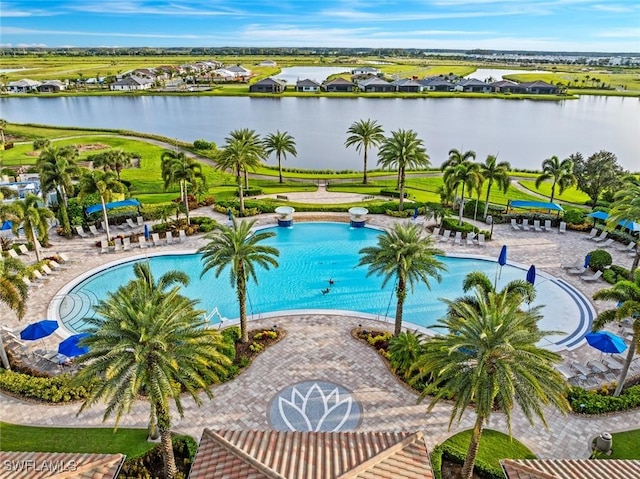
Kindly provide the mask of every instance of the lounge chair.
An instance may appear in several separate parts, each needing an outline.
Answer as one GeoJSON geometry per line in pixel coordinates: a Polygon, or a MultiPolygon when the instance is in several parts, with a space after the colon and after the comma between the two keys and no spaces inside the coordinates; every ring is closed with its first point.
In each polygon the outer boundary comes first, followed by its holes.
{"type": "Polygon", "coordinates": [[[29,287],[38,287],[38,288],[43,286],[43,284],[39,283],[35,283],[31,281],[28,277],[25,276],[21,278],[24,283],[29,287]]]}
{"type": "Polygon", "coordinates": [[[152,237],[153,245],[157,247],[162,245],[161,242],[160,238],[158,233],[152,233],[152,237]]]}
{"type": "Polygon", "coordinates": [[[467,235],[466,240],[466,244],[469,245],[473,245],[475,242],[475,238],[476,234],[472,232],[469,232],[467,235]]]}
{"type": "Polygon", "coordinates": [[[608,238],[605,242],[600,245],[600,248],[607,248],[611,246],[614,242],[614,239],[610,238],[608,238]]]}
{"type": "Polygon", "coordinates": [[[32,272],[33,277],[38,281],[41,282],[49,281],[51,278],[49,278],[43,275],[39,270],[35,269],[32,272]]]}
{"type": "Polygon", "coordinates": [[[584,239],[593,239],[598,233],[598,232],[597,228],[592,228],[590,232],[584,239]]]}
{"type": "Polygon", "coordinates": [[[186,240],[186,231],[181,229],[180,231],[179,229],[179,234],[178,239],[179,237],[179,242],[186,240]]]}
{"type": "Polygon", "coordinates": [[[540,220],[534,220],[533,225],[533,230],[536,232],[541,232],[543,231],[541,227],[540,220]]]}
{"type": "Polygon", "coordinates": [[[587,270],[587,268],[583,266],[579,266],[577,267],[572,269],[566,270],[567,274],[578,275],[583,275],[587,270]]]}
{"type": "Polygon", "coordinates": [[[73,261],[71,259],[66,253],[60,252],[58,254],[57,252],[57,256],[62,259],[65,263],[69,263],[73,261]]]}
{"type": "Polygon", "coordinates": [[[143,249],[147,248],[149,246],[144,235],[140,235],[139,237],[138,235],[138,243],[140,248],[143,249]]]}
{"type": "Polygon", "coordinates": [[[122,241],[122,246],[124,251],[128,251],[131,250],[131,241],[129,237],[125,237],[122,241]]]}
{"type": "Polygon", "coordinates": [[[584,275],[580,276],[580,279],[588,282],[592,282],[598,280],[603,273],[600,269],[593,274],[594,275],[586,276],[584,275]]]}
{"type": "Polygon", "coordinates": [[[52,276],[56,274],[47,264],[42,264],[40,267],[41,271],[48,276],[52,276]]]}
{"type": "Polygon", "coordinates": [[[477,241],[477,245],[483,247],[486,245],[485,240],[485,236],[483,233],[479,233],[478,236],[477,241]]]}
{"type": "Polygon", "coordinates": [[[530,220],[524,220],[523,218],[523,224],[522,228],[526,231],[526,230],[535,231],[534,224],[534,220],[528,219],[530,220]]]}
{"type": "Polygon", "coordinates": [[[82,227],[83,226],[77,225],[79,226],[75,226],[76,233],[83,239],[85,239],[89,237],[89,235],[85,233],[82,227]]]}
{"type": "Polygon", "coordinates": [[[68,269],[68,266],[61,265],[61,264],[54,260],[50,260],[49,263],[49,267],[53,269],[54,271],[57,270],[61,270],[68,269]]]}
{"type": "Polygon", "coordinates": [[[597,242],[602,242],[606,240],[608,236],[608,232],[604,230],[603,230],[598,237],[591,238],[592,241],[597,242]]]}
{"type": "Polygon", "coordinates": [[[635,243],[636,242],[632,241],[625,246],[620,246],[615,249],[618,251],[625,252],[629,252],[634,249],[635,243]]]}
{"type": "Polygon", "coordinates": [[[94,225],[90,225],[89,228],[90,233],[94,236],[98,236],[101,234],[94,225]]]}
{"type": "Polygon", "coordinates": [[[566,233],[567,223],[563,221],[561,222],[560,222],[558,234],[562,234],[566,233]]]}
{"type": "Polygon", "coordinates": [[[122,239],[120,238],[115,238],[114,241],[114,252],[119,252],[123,250],[123,246],[122,239]]]}
{"type": "Polygon", "coordinates": [[[450,238],[451,232],[450,230],[445,230],[442,235],[438,236],[438,241],[441,242],[448,242],[449,238],[450,238]]]}
{"type": "Polygon", "coordinates": [[[126,221],[126,223],[131,230],[134,230],[138,228],[139,227],[131,218],[127,218],[126,221]]]}
{"type": "Polygon", "coordinates": [[[454,241],[454,245],[456,244],[460,245],[461,243],[462,237],[462,233],[459,231],[457,231],[455,235],[454,241]]]}
{"type": "Polygon", "coordinates": [[[550,232],[552,227],[551,222],[551,220],[545,220],[544,224],[543,229],[545,232],[550,232]]]}
{"type": "Polygon", "coordinates": [[[584,264],[582,259],[578,259],[573,263],[566,265],[561,264],[561,268],[566,269],[564,270],[575,269],[580,267],[584,264]]]}
{"type": "Polygon", "coordinates": [[[518,225],[515,218],[512,218],[511,221],[511,226],[513,230],[521,230],[521,229],[520,225],[518,225]]]}
{"type": "Polygon", "coordinates": [[[102,240],[100,244],[101,248],[100,254],[101,252],[101,254],[110,252],[109,251],[109,246],[108,241],[104,240],[102,240]]]}
{"type": "Polygon", "coordinates": [[[142,216],[139,216],[136,218],[137,226],[142,227],[144,226],[144,220],[142,216]]]}
{"type": "Polygon", "coordinates": [[[7,251],[7,252],[9,256],[10,257],[15,259],[19,259],[19,256],[17,252],[13,248],[9,248],[7,251]]]}
{"type": "Polygon", "coordinates": [[[29,255],[30,253],[28,249],[25,244],[20,244],[18,247],[21,255],[29,255]]]}

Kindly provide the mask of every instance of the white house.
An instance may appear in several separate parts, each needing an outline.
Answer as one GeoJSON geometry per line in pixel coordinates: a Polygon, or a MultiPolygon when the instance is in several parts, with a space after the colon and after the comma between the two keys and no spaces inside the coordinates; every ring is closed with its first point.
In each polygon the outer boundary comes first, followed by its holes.
{"type": "Polygon", "coordinates": [[[143,90],[151,88],[153,84],[153,80],[145,78],[130,76],[122,79],[115,82],[110,85],[110,90],[125,91],[143,90]]]}
{"type": "Polygon", "coordinates": [[[8,83],[7,88],[10,93],[27,93],[36,90],[41,83],[38,81],[27,79],[24,79],[8,83]]]}

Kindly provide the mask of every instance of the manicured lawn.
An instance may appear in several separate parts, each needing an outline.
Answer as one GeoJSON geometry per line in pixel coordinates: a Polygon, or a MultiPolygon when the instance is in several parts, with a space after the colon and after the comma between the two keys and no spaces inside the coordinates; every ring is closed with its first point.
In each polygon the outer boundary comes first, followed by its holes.
{"type": "Polygon", "coordinates": [[[116,433],[112,428],[67,428],[37,427],[16,425],[0,422],[0,435],[1,439],[0,450],[5,451],[69,452],[86,453],[124,453],[128,458],[140,455],[154,447],[155,443],[146,442],[147,431],[143,429],[137,429],[119,428],[116,433]]]}
{"type": "MultiPolygon", "coordinates": [[[[557,185],[556,190],[555,199],[566,202],[573,203],[579,205],[584,205],[585,202],[589,200],[588,195],[574,187],[567,188],[560,195],[557,185]]],[[[517,183],[531,191],[536,192],[549,198],[550,199],[552,183],[550,182],[542,182],[537,190],[534,181],[521,180],[517,183]]]]}
{"type": "MultiPolygon", "coordinates": [[[[537,457],[528,448],[516,439],[497,431],[485,429],[482,434],[477,458],[477,462],[482,462],[500,470],[500,460],[508,458],[515,459],[534,459],[537,457]]],[[[446,440],[443,444],[458,451],[462,454],[466,454],[471,438],[471,429],[457,434],[446,440]]]]}
{"type": "Polygon", "coordinates": [[[602,456],[601,459],[631,459],[640,460],[640,429],[617,433],[612,433],[613,443],[613,451],[611,456],[602,456]]]}

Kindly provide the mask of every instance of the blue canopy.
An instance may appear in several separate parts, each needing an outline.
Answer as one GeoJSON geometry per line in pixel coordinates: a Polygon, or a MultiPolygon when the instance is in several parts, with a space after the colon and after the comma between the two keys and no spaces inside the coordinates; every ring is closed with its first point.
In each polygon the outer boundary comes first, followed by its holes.
{"type": "MultiPolygon", "coordinates": [[[[132,206],[140,207],[141,206],[140,202],[136,199],[128,199],[126,200],[108,203],[105,206],[107,210],[115,208],[125,207],[132,206]]],[[[103,205],[99,204],[95,204],[87,207],[85,209],[86,214],[90,214],[96,212],[101,211],[103,205]]]]}
{"type": "MultiPolygon", "coordinates": [[[[636,223],[632,221],[627,220],[623,220],[618,223],[619,225],[632,231],[633,232],[640,231],[640,223],[636,223]]],[[[605,221],[607,220],[609,216],[607,212],[597,211],[589,214],[587,216],[597,219],[605,221]]]]}
{"type": "Polygon", "coordinates": [[[12,229],[13,224],[12,223],[11,221],[4,221],[0,227],[0,231],[8,230],[12,229]]]}
{"type": "Polygon", "coordinates": [[[513,208],[538,209],[552,210],[557,211],[564,211],[560,205],[554,203],[542,202],[530,201],[518,200],[514,200],[509,202],[509,206],[513,208]]]}
{"type": "Polygon", "coordinates": [[[43,338],[53,333],[58,327],[57,321],[53,320],[41,320],[43,321],[36,322],[29,325],[21,331],[20,336],[21,340],[35,340],[43,338]]]}

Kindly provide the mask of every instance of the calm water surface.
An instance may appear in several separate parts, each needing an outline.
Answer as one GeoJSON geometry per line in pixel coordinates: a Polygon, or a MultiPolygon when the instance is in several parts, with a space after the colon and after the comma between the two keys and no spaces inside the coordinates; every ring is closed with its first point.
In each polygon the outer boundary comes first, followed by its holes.
{"type": "Polygon", "coordinates": [[[275,75],[276,78],[284,80],[291,86],[294,86],[298,80],[310,79],[320,83],[327,79],[329,76],[350,71],[349,67],[338,68],[340,67],[292,67],[290,68],[283,68],[279,74],[275,75]]]}
{"type": "MultiPolygon", "coordinates": [[[[205,139],[221,144],[230,131],[241,128],[255,129],[261,136],[276,131],[288,131],[297,141],[298,158],[288,157],[284,166],[318,169],[362,169],[362,157],[353,148],[345,149],[346,131],[354,121],[370,118],[378,120],[387,133],[400,128],[415,130],[424,141],[433,165],[439,166],[446,159],[450,148],[474,150],[482,162],[490,153],[510,162],[514,167],[537,169],[543,160],[553,155],[563,158],[579,150],[585,157],[602,149],[615,153],[624,168],[640,171],[639,140],[640,101],[636,98],[583,96],[579,100],[551,101],[446,98],[438,99],[396,99],[304,97],[187,97],[165,96],[133,97],[106,96],[102,97],[0,98],[0,117],[12,122],[127,129],[158,134],[187,141],[205,139]]],[[[370,162],[375,165],[375,151],[370,162]]],[[[277,164],[272,157],[268,163],[277,164]]]]}

